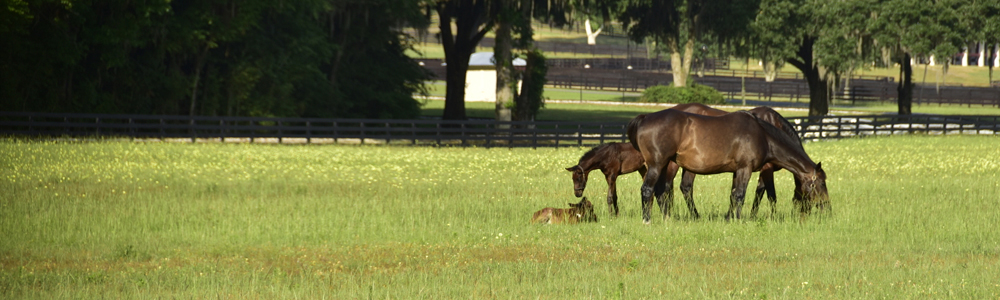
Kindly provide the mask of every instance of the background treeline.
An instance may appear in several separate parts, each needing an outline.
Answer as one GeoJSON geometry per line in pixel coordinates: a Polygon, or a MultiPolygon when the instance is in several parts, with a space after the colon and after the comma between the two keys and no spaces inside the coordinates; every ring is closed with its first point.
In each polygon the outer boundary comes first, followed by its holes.
{"type": "Polygon", "coordinates": [[[410,40],[400,32],[406,26],[426,26],[427,19],[413,0],[305,0],[301,1],[159,0],[64,1],[59,0],[0,0],[0,110],[23,111],[206,115],[333,117],[370,118],[416,118],[419,114],[419,104],[411,95],[422,90],[421,82],[430,75],[404,54],[410,40]]]}

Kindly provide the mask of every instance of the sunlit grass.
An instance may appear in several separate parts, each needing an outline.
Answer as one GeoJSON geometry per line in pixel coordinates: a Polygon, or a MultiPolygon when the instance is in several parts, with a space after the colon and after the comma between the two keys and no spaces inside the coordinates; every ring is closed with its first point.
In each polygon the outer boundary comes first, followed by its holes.
{"type": "Polygon", "coordinates": [[[593,172],[586,194],[596,205],[600,222],[575,226],[536,226],[528,223],[531,213],[546,206],[561,207],[575,201],[567,168],[587,149],[513,149],[143,143],[108,141],[83,143],[0,140],[0,294],[4,298],[399,298],[816,298],[997,298],[1000,294],[1000,245],[997,241],[1000,212],[992,208],[1000,188],[997,137],[915,136],[806,143],[806,151],[827,170],[834,214],[799,221],[790,201],[792,184],[789,172],[777,173],[778,204],[776,217],[727,222],[721,219],[728,206],[730,175],[699,176],[694,195],[703,220],[690,220],[679,198],[674,221],[640,224],[637,174],[619,178],[621,217],[609,218],[603,201],[607,185],[593,172]]]}

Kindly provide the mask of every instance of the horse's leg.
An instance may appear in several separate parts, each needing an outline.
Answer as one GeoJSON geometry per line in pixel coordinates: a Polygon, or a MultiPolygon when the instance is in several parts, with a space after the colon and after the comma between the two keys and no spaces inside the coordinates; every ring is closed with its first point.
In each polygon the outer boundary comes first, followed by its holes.
{"type": "Polygon", "coordinates": [[[666,174],[666,176],[660,176],[659,181],[658,179],[654,191],[657,196],[658,194],[658,199],[663,199],[663,204],[661,208],[663,213],[664,220],[668,219],[670,218],[673,205],[673,192],[672,192],[674,176],[676,173],[671,174],[666,174]]]}
{"type": "Polygon", "coordinates": [[[774,217],[776,213],[776,205],[777,201],[775,188],[774,179],[773,175],[774,171],[771,171],[766,179],[767,180],[766,185],[766,190],[768,198],[771,208],[771,217],[774,217]]]}
{"type": "Polygon", "coordinates": [[[729,220],[734,217],[737,219],[741,218],[741,211],[749,179],[752,172],[749,168],[745,168],[734,171],[731,195],[731,203],[729,211],[726,216],[726,219],[729,220]]]}
{"type": "Polygon", "coordinates": [[[669,161],[666,167],[665,178],[670,184],[668,189],[665,185],[662,189],[655,190],[655,195],[657,198],[657,203],[661,210],[666,211],[670,210],[666,207],[672,207],[673,203],[673,195],[672,184],[677,172],[679,168],[679,165],[672,161],[669,161]]]}
{"type": "Polygon", "coordinates": [[[609,189],[608,188],[607,202],[609,210],[610,216],[617,217],[619,213],[619,209],[617,203],[617,198],[618,200],[616,189],[616,182],[618,174],[615,172],[611,172],[606,175],[606,179],[608,183],[609,189]]]}
{"type": "Polygon", "coordinates": [[[691,216],[696,219],[701,217],[697,211],[693,198],[693,184],[695,177],[695,173],[689,171],[685,169],[682,174],[682,179],[681,183],[680,188],[685,199],[691,216]]]}
{"type": "Polygon", "coordinates": [[[760,202],[767,191],[769,199],[772,201],[772,216],[773,214],[774,207],[773,177],[773,172],[770,167],[765,167],[760,172],[758,178],[758,184],[755,193],[754,201],[752,206],[751,217],[756,217],[758,212],[760,202]]]}
{"type": "Polygon", "coordinates": [[[655,167],[649,167],[644,178],[642,187],[641,188],[641,195],[642,217],[645,224],[650,224],[651,212],[654,194],[654,188],[656,185],[660,174],[663,168],[655,167]]]}

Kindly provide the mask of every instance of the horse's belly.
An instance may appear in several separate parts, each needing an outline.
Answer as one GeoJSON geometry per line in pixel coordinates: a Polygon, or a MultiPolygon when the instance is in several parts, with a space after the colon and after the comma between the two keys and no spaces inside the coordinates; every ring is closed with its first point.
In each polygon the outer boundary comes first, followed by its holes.
{"type": "Polygon", "coordinates": [[[736,168],[734,168],[732,164],[726,163],[715,163],[704,161],[685,161],[679,158],[677,162],[679,166],[685,170],[698,174],[714,174],[728,172],[734,172],[736,168]]]}

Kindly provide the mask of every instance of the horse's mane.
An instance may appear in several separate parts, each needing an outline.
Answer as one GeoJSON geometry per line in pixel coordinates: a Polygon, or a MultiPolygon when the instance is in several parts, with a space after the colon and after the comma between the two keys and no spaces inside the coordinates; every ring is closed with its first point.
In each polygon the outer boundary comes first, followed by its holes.
{"type": "MultiPolygon", "coordinates": [[[[586,161],[588,161],[595,157],[617,157],[619,153],[617,148],[614,143],[606,143],[594,147],[588,151],[580,158],[579,163],[582,168],[582,164],[586,161]]],[[[595,162],[591,162],[592,165],[595,162]]]]}
{"type": "Polygon", "coordinates": [[[801,142],[798,138],[798,135],[790,135],[785,131],[783,131],[765,120],[758,117],[752,113],[747,112],[754,117],[767,134],[780,143],[792,146],[792,148],[801,153],[804,157],[808,158],[807,154],[802,146],[801,142]]]}
{"type": "Polygon", "coordinates": [[[797,143],[801,146],[801,141],[799,140],[799,136],[793,125],[786,119],[770,107],[762,106],[750,111],[759,119],[764,119],[769,122],[773,127],[773,120],[780,122],[783,126],[776,129],[783,130],[786,135],[795,139],[797,143]],[[758,113],[754,110],[761,110],[762,112],[758,113]]]}

